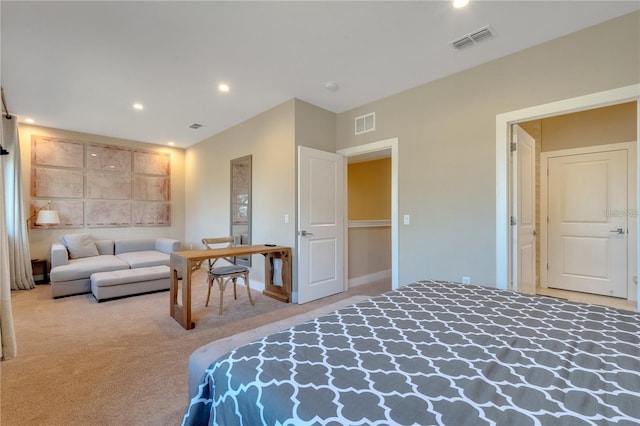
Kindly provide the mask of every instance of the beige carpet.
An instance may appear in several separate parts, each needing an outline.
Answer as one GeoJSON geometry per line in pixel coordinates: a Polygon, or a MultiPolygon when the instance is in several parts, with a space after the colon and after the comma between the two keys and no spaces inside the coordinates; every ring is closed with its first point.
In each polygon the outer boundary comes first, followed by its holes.
{"type": "Polygon", "coordinates": [[[187,405],[187,365],[189,356],[196,348],[215,340],[338,302],[358,294],[375,295],[390,288],[385,282],[357,287],[353,290],[304,305],[284,304],[254,291],[255,308],[250,305],[244,287],[238,285],[238,300],[234,301],[230,286],[225,295],[225,312],[223,316],[217,315],[217,298],[213,294],[210,306],[205,309],[206,288],[205,277],[201,270],[194,274],[193,301],[193,316],[196,323],[196,329],[186,331],[169,316],[169,292],[163,292],[98,303],[90,294],[54,300],[50,298],[50,287],[43,284],[32,291],[12,291],[12,303],[18,343],[18,355],[16,359],[0,363],[0,422],[3,426],[28,425],[178,425],[187,405]]]}

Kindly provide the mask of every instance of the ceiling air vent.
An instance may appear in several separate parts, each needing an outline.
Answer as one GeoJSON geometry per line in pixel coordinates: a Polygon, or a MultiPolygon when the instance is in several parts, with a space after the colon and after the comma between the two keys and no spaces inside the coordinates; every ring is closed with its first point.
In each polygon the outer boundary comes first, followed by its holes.
{"type": "Polygon", "coordinates": [[[356,135],[376,130],[375,129],[375,113],[371,113],[361,116],[355,118],[355,133],[356,135]]]}
{"type": "Polygon", "coordinates": [[[196,130],[202,127],[204,125],[196,123],[193,123],[189,125],[188,128],[196,130]]]}
{"type": "Polygon", "coordinates": [[[466,35],[450,43],[454,48],[460,50],[471,46],[494,36],[494,34],[488,25],[472,33],[466,35]]]}

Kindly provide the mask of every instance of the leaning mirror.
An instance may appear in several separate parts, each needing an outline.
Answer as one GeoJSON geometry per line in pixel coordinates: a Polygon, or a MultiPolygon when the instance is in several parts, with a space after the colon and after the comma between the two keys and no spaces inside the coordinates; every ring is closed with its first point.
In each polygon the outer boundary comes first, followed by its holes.
{"type": "MultiPolygon", "coordinates": [[[[251,245],[251,202],[252,156],[250,155],[237,159],[231,160],[231,198],[230,202],[231,210],[231,224],[230,228],[231,234],[235,239],[236,245],[251,245]]],[[[241,265],[251,266],[251,255],[237,257],[237,263],[241,265]]]]}

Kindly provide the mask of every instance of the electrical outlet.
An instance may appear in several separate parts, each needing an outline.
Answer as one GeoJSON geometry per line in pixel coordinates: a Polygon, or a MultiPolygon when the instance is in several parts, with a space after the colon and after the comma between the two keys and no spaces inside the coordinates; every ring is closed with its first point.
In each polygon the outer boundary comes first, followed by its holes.
{"type": "Polygon", "coordinates": [[[470,277],[464,276],[462,278],[462,283],[465,284],[470,284],[470,277]]]}

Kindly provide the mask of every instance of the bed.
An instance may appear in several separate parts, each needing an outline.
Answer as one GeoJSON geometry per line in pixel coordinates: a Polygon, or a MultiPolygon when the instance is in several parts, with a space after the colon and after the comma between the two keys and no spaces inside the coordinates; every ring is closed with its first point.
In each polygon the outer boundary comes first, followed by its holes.
{"type": "Polygon", "coordinates": [[[184,425],[216,424],[221,425],[298,425],[305,424],[358,425],[421,424],[472,425],[602,425],[607,424],[634,425],[640,423],[640,314],[601,306],[575,303],[549,297],[531,296],[491,288],[425,279],[240,347],[214,362],[207,370],[196,396],[192,398],[183,420],[184,425]]]}

